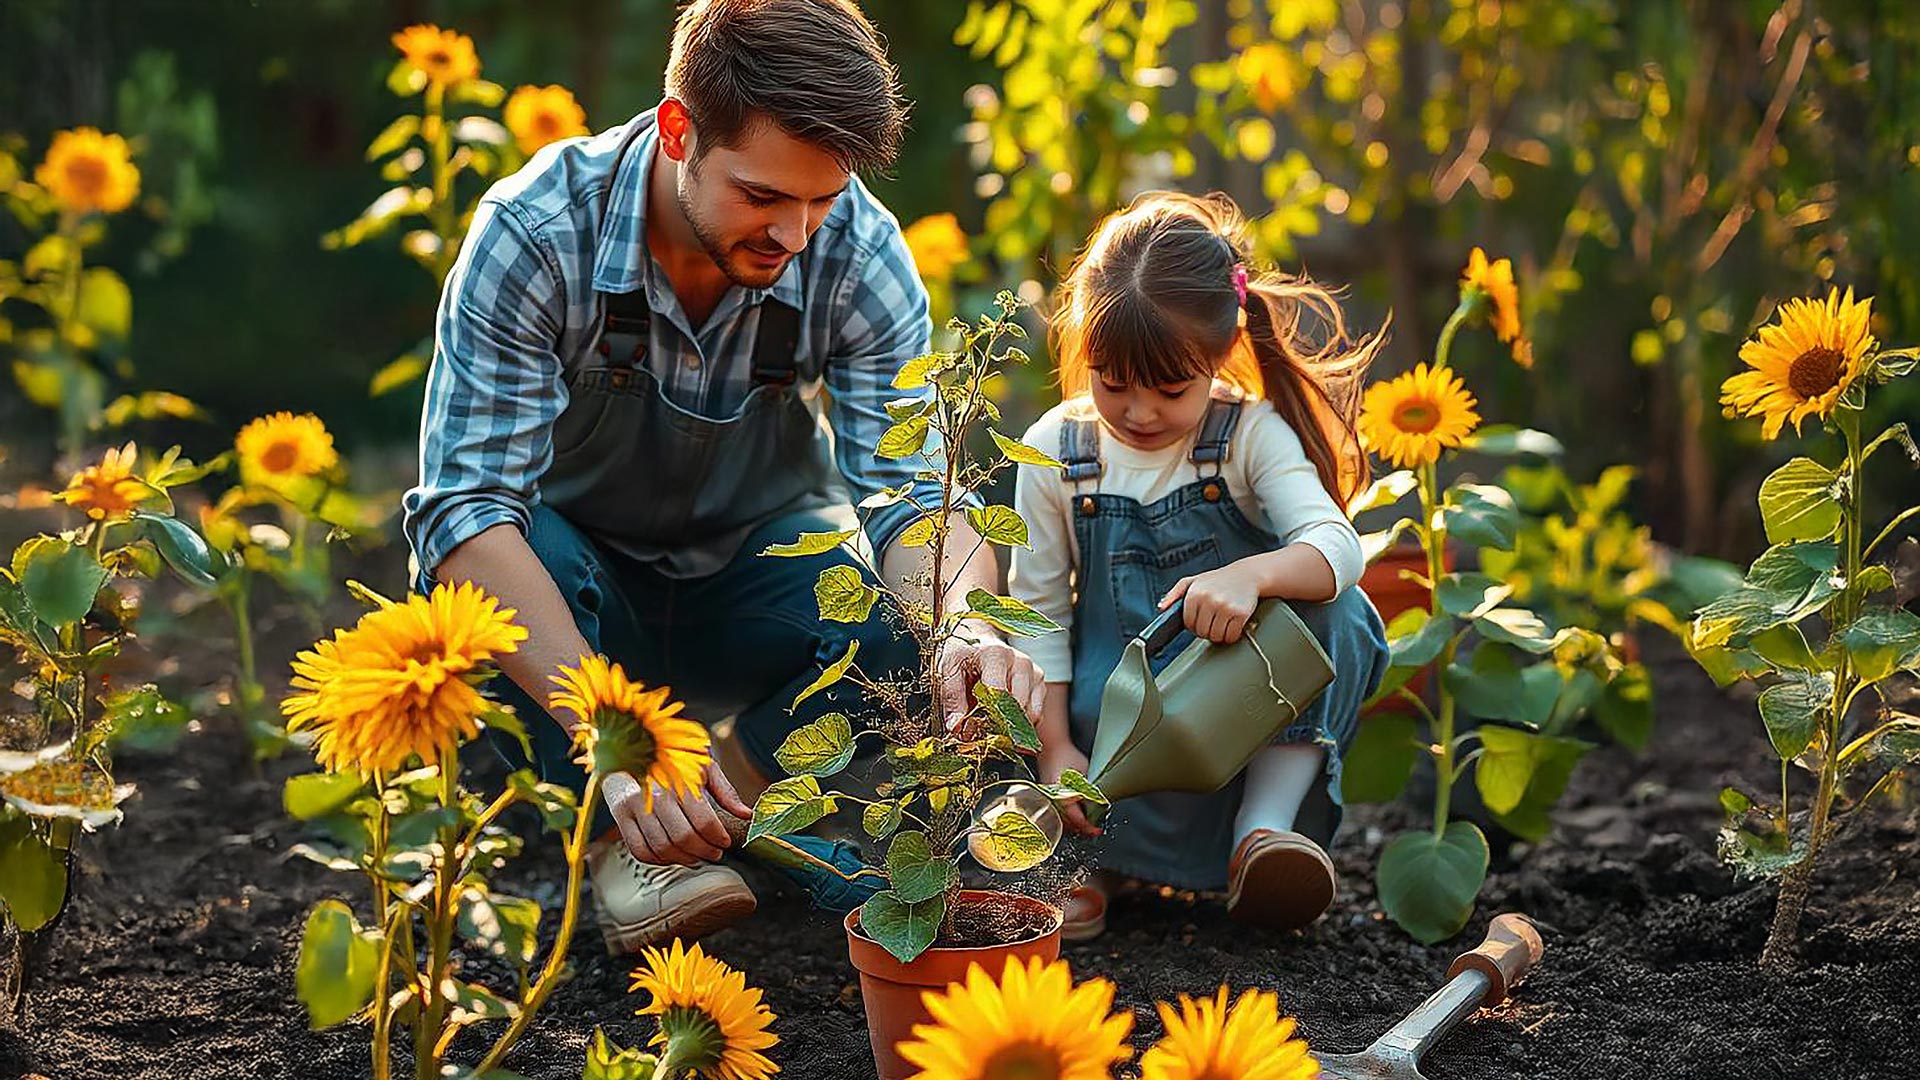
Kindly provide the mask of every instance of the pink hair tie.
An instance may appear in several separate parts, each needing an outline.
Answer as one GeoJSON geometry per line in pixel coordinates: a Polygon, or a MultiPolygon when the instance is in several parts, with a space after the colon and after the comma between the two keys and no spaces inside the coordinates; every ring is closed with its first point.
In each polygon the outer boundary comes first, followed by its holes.
{"type": "Polygon", "coordinates": [[[1248,279],[1247,267],[1243,264],[1236,264],[1232,271],[1232,281],[1239,305],[1244,307],[1247,301],[1248,279]]]}

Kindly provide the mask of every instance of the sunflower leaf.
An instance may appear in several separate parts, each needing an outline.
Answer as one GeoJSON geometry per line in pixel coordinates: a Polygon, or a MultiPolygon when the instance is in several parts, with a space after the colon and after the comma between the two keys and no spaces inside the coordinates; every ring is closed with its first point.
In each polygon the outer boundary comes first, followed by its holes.
{"type": "Polygon", "coordinates": [[[868,899],[861,907],[858,929],[904,963],[910,963],[933,944],[946,911],[944,893],[910,905],[891,891],[883,891],[868,899]]]}

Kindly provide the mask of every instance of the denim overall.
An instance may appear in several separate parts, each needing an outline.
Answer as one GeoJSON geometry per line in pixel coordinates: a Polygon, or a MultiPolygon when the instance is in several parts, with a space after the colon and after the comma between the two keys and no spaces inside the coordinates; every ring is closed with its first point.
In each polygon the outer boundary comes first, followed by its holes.
{"type": "MultiPolygon", "coordinates": [[[[1178,581],[1281,546],[1278,536],[1253,524],[1240,509],[1220,474],[1242,411],[1240,401],[1213,401],[1189,457],[1197,478],[1151,504],[1097,491],[1103,469],[1097,419],[1069,420],[1062,429],[1060,455],[1074,492],[1071,505],[1079,556],[1073,627],[1073,676],[1070,693],[1070,732],[1083,753],[1092,747],[1104,687],[1126,644],[1154,619],[1159,599],[1178,581]]],[[[1234,842],[1233,825],[1244,779],[1242,775],[1215,793],[1155,793],[1117,801],[1094,848],[1101,868],[1182,888],[1223,888],[1234,842]]],[[[1326,604],[1295,603],[1294,608],[1334,662],[1335,680],[1276,742],[1319,744],[1327,754],[1327,769],[1315,790],[1296,827],[1324,845],[1329,843],[1340,819],[1339,762],[1356,730],[1360,705],[1378,684],[1388,661],[1383,624],[1368,599],[1357,589],[1348,589],[1326,604]]],[[[1157,658],[1170,661],[1193,637],[1184,633],[1157,658]]]]}

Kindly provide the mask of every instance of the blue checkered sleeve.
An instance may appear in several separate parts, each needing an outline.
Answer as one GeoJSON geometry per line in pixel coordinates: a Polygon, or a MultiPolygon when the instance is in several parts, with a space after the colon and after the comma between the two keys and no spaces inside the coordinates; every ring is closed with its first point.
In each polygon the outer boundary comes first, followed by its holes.
{"type": "Polygon", "coordinates": [[[427,381],[421,428],[420,482],[403,497],[404,530],[424,582],[455,547],[492,526],[507,522],[525,532],[538,497],[537,482],[551,460],[551,426],[566,402],[561,361],[554,350],[564,318],[564,301],[557,272],[512,210],[488,199],[482,202],[443,293],[437,317],[434,358],[427,381]]]}
{"type": "MultiPolygon", "coordinates": [[[[891,385],[903,364],[930,351],[929,298],[899,229],[886,229],[881,240],[845,280],[834,308],[842,321],[833,354],[827,359],[824,375],[831,398],[830,422],[834,430],[836,464],[852,489],[855,504],[884,488],[912,484],[908,500],[866,513],[865,529],[876,556],[881,556],[922,511],[942,506],[939,484],[914,478],[943,452],[937,435],[929,438],[923,455],[894,460],[876,456],[879,440],[892,425],[885,403],[913,395],[891,385]]],[[[979,505],[978,498],[967,498],[966,505],[979,505]]]]}

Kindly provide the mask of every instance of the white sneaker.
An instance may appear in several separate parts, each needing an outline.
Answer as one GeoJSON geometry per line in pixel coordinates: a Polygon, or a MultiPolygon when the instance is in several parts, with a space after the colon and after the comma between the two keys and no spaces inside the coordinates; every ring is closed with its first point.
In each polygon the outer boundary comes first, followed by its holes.
{"type": "Polygon", "coordinates": [[[690,942],[733,925],[756,911],[757,899],[738,872],[717,863],[691,866],[645,863],[635,857],[621,840],[614,838],[596,843],[588,852],[588,868],[598,922],[610,955],[636,954],[645,947],[663,944],[676,937],[690,942]]]}

